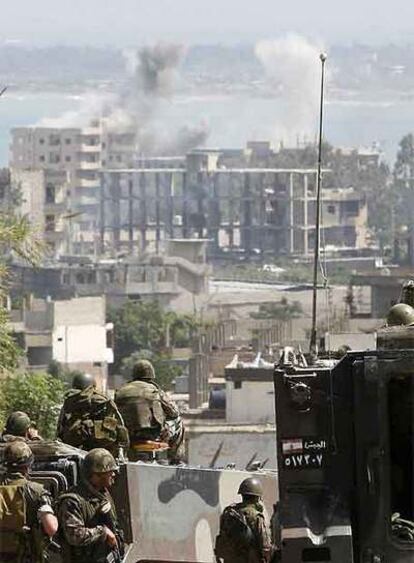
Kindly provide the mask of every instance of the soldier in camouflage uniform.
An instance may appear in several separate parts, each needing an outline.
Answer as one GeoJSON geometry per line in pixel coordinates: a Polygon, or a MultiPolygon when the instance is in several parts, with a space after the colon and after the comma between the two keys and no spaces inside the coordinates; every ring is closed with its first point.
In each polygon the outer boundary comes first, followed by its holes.
{"type": "Polygon", "coordinates": [[[142,443],[147,441],[160,442],[166,442],[169,448],[168,457],[171,463],[178,463],[183,456],[184,428],[179,411],[174,403],[170,401],[165,393],[158,385],[155,380],[155,374],[153,366],[148,360],[138,360],[133,369],[133,380],[120,388],[115,395],[115,401],[124,420],[130,436],[131,445],[128,456],[131,461],[137,459],[136,453],[142,443]]]}
{"type": "Polygon", "coordinates": [[[112,486],[118,468],[114,458],[108,451],[102,448],[97,448],[90,451],[85,457],[82,468],[82,477],[80,483],[59,498],[58,505],[58,514],[61,527],[61,540],[64,563],[103,563],[108,561],[121,562],[124,550],[123,536],[118,526],[114,503],[108,489],[112,486]]]}
{"type": "Polygon", "coordinates": [[[262,502],[263,490],[261,483],[256,477],[245,479],[240,485],[238,492],[242,497],[242,502],[226,507],[220,519],[220,529],[216,541],[215,551],[217,560],[227,563],[268,563],[272,554],[272,548],[269,528],[264,516],[264,507],[262,502]]]}
{"type": "Polygon", "coordinates": [[[7,419],[5,427],[0,439],[1,442],[7,442],[19,439],[31,441],[42,440],[38,433],[35,423],[31,421],[29,416],[25,413],[20,411],[12,412],[7,419]]]}
{"type": "Polygon", "coordinates": [[[4,562],[9,561],[16,563],[42,563],[46,547],[46,537],[50,538],[57,532],[58,522],[52,508],[52,500],[49,493],[41,484],[30,481],[27,476],[34,458],[29,445],[23,441],[15,440],[7,444],[4,450],[3,464],[5,468],[5,472],[0,479],[0,561],[4,562]]]}
{"type": "Polygon", "coordinates": [[[129,446],[128,433],[118,409],[112,400],[96,390],[96,383],[92,375],[85,373],[81,373],[74,376],[71,389],[67,392],[59,417],[57,431],[57,437],[68,444],[88,451],[98,447],[105,447],[117,458],[120,454],[120,450],[129,446]]]}

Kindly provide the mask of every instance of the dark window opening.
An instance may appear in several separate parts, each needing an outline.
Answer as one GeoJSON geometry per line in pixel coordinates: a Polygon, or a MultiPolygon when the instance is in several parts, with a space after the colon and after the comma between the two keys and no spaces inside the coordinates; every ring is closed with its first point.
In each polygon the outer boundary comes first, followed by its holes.
{"type": "Polygon", "coordinates": [[[47,204],[54,204],[55,202],[55,187],[53,184],[49,183],[46,186],[46,195],[45,199],[47,204]]]}
{"type": "Polygon", "coordinates": [[[48,232],[54,232],[55,230],[55,216],[53,215],[46,215],[45,220],[45,231],[48,232]]]}
{"type": "Polygon", "coordinates": [[[242,381],[240,380],[234,382],[234,389],[241,389],[242,387],[242,381]]]}

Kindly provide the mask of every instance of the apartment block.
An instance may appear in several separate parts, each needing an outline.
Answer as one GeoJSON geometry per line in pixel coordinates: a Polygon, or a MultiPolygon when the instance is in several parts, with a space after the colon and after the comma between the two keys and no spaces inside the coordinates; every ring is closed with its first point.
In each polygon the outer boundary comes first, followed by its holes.
{"type": "MultiPolygon", "coordinates": [[[[315,235],[316,190],[317,170],[301,168],[293,169],[237,167],[218,167],[219,157],[218,151],[194,151],[187,156],[185,169],[176,167],[153,167],[129,169],[108,169],[103,171],[101,181],[100,238],[101,252],[131,251],[135,248],[158,251],[166,239],[181,238],[200,238],[209,240],[209,253],[212,258],[243,256],[307,256],[313,251],[315,235]]],[[[323,190],[323,214],[322,229],[326,244],[338,247],[360,248],[366,246],[367,205],[353,188],[339,190],[331,189],[323,190]]]]}
{"type": "Polygon", "coordinates": [[[65,196],[66,209],[71,217],[71,251],[80,253],[84,252],[91,253],[95,252],[95,234],[98,230],[97,223],[99,204],[100,179],[98,172],[108,164],[113,168],[131,166],[134,153],[134,135],[129,133],[118,133],[110,131],[107,127],[105,120],[94,120],[85,128],[56,128],[30,127],[16,128],[12,130],[10,166],[12,172],[43,170],[56,172],[63,171],[67,174],[67,186],[65,196]]]}

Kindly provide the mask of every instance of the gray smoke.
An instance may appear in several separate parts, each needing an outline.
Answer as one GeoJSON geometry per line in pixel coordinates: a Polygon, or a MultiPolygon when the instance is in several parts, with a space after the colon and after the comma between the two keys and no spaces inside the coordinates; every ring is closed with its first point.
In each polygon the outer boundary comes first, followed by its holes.
{"type": "Polygon", "coordinates": [[[184,51],[181,45],[158,44],[152,47],[146,47],[136,50],[129,50],[124,53],[128,75],[128,79],[125,86],[118,96],[115,104],[107,114],[108,127],[118,133],[125,131],[134,132],[136,136],[137,155],[153,156],[182,154],[204,143],[208,135],[206,126],[200,125],[193,126],[185,125],[177,129],[166,126],[160,119],[163,104],[170,102],[174,92],[184,51]]]}
{"type": "Polygon", "coordinates": [[[281,116],[274,124],[274,141],[283,141],[288,144],[293,144],[298,137],[312,139],[317,131],[317,122],[319,95],[320,73],[320,65],[319,54],[323,50],[322,45],[313,43],[301,36],[289,33],[287,36],[273,40],[264,40],[257,43],[255,51],[257,57],[264,67],[270,87],[277,98],[277,102],[283,109],[281,116]]]}
{"type": "Polygon", "coordinates": [[[102,96],[92,93],[85,96],[79,110],[75,112],[69,112],[57,118],[43,120],[37,125],[53,127],[84,127],[94,118],[104,117],[109,131],[119,134],[132,132],[135,136],[137,156],[183,155],[190,150],[205,143],[208,136],[208,128],[203,124],[184,124],[178,127],[171,126],[165,115],[165,109],[171,110],[173,97],[179,77],[179,69],[185,52],[183,46],[161,43],[153,46],[124,51],[126,67],[126,79],[115,94],[102,96]]]}

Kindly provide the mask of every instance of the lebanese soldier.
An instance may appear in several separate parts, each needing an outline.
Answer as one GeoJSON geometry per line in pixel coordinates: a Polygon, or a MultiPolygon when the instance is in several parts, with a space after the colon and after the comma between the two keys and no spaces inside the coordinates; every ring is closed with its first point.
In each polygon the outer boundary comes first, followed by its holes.
{"type": "Polygon", "coordinates": [[[30,441],[35,441],[42,440],[36,428],[35,423],[31,421],[29,416],[25,413],[21,411],[12,412],[7,419],[5,427],[0,440],[2,442],[7,442],[19,439],[30,441]]]}
{"type": "Polygon", "coordinates": [[[240,485],[238,492],[242,497],[242,502],[226,507],[220,519],[220,529],[216,541],[215,551],[217,559],[229,563],[267,563],[271,557],[272,549],[269,529],[264,516],[264,507],[262,502],[263,492],[262,486],[259,480],[255,477],[245,479],[240,485]]]}
{"type": "Polygon", "coordinates": [[[181,460],[184,437],[184,428],[179,411],[174,403],[170,401],[164,392],[155,381],[155,372],[150,360],[139,360],[134,366],[132,376],[134,380],[122,386],[115,394],[115,401],[124,420],[129,433],[131,444],[128,456],[132,460],[136,459],[136,453],[144,442],[166,442],[169,448],[168,457],[171,463],[177,463],[181,460]]]}
{"type": "Polygon", "coordinates": [[[386,326],[410,326],[414,324],[414,308],[406,303],[398,303],[393,305],[388,312],[386,319],[386,326]]]}
{"type": "Polygon", "coordinates": [[[116,563],[122,560],[124,549],[122,533],[118,527],[117,518],[114,503],[108,489],[112,486],[118,466],[110,452],[102,448],[97,448],[90,451],[86,456],[83,463],[80,483],[59,498],[59,506],[58,513],[61,531],[63,559],[65,563],[103,563],[110,560],[116,563]]]}
{"type": "Polygon", "coordinates": [[[73,446],[88,450],[98,447],[106,447],[114,456],[120,456],[120,448],[127,448],[129,444],[128,434],[122,418],[114,402],[104,395],[96,390],[95,380],[91,374],[81,373],[74,376],[71,389],[67,394],[59,416],[57,432],[57,436],[64,442],[73,446]]]}
{"type": "Polygon", "coordinates": [[[58,522],[52,508],[52,501],[50,495],[41,484],[33,482],[28,479],[28,474],[33,461],[33,454],[28,444],[23,441],[16,440],[9,443],[5,446],[3,463],[5,467],[5,471],[0,480],[0,562],[12,561],[18,563],[39,563],[44,560],[43,556],[46,546],[45,538],[52,538],[58,529],[58,522]]]}

